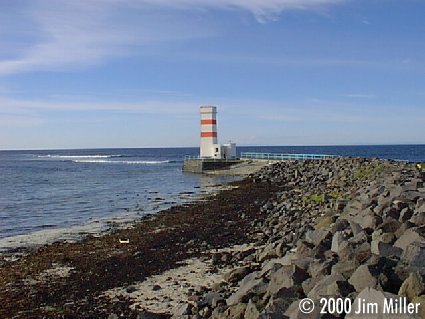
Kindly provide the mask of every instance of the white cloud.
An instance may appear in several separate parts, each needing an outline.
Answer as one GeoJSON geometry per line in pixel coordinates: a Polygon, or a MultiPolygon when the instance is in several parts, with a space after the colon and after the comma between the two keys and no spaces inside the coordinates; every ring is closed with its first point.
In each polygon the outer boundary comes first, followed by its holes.
{"type": "Polygon", "coordinates": [[[350,94],[345,94],[341,96],[349,98],[368,99],[373,99],[378,97],[374,94],[360,93],[352,93],[350,94]]]}
{"type": "MultiPolygon", "coordinates": [[[[180,16],[176,9],[185,10],[207,9],[244,10],[251,11],[260,22],[276,18],[283,10],[297,10],[318,9],[347,0],[139,0],[95,0],[79,1],[57,0],[30,0],[18,3],[12,11],[18,11],[16,18],[0,19],[0,42],[6,43],[6,47],[11,48],[4,58],[0,56],[0,75],[37,70],[50,70],[81,67],[101,62],[112,57],[133,54],[140,51],[140,45],[162,41],[210,36],[215,33],[198,20],[192,21],[185,16],[180,16]],[[15,40],[22,36],[26,37],[24,41],[15,40]]],[[[7,5],[2,15],[7,16],[7,5]]]]}
{"type": "Polygon", "coordinates": [[[202,8],[204,7],[230,9],[241,9],[251,11],[255,16],[259,22],[264,22],[268,20],[275,19],[282,11],[289,10],[303,10],[320,9],[326,6],[343,2],[347,0],[145,0],[141,2],[170,6],[188,8],[202,8]]]}
{"type": "Polygon", "coordinates": [[[197,115],[197,105],[200,103],[192,102],[179,102],[175,101],[171,102],[161,101],[143,101],[135,103],[115,102],[110,102],[91,100],[67,102],[52,100],[30,100],[7,98],[0,98],[0,112],[7,112],[11,114],[37,114],[44,111],[118,111],[124,113],[166,114],[182,115],[193,114],[197,115]]]}

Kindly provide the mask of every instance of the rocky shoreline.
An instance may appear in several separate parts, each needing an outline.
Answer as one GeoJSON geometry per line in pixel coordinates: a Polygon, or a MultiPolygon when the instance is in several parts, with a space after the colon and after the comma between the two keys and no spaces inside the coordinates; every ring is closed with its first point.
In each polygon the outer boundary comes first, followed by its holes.
{"type": "MultiPolygon", "coordinates": [[[[14,262],[0,256],[0,318],[218,318],[358,318],[352,315],[319,314],[320,307],[307,315],[300,312],[299,301],[307,297],[318,305],[320,298],[341,297],[355,300],[360,298],[371,300],[404,296],[411,302],[425,304],[425,223],[425,192],[422,175],[413,164],[378,160],[339,158],[333,160],[282,162],[269,166],[235,184],[236,188],[223,191],[199,203],[171,208],[144,220],[130,228],[97,238],[88,238],[81,243],[58,243],[40,248],[14,262]]],[[[419,315],[397,316],[403,318],[425,318],[421,306],[419,315]]]]}

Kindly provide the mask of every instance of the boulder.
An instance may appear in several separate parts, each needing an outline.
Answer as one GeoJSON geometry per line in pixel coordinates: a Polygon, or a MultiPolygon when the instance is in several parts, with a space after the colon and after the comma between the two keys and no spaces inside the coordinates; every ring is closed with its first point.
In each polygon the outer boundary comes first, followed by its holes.
{"type": "Polygon", "coordinates": [[[297,248],[296,252],[298,257],[300,258],[311,257],[313,254],[314,256],[314,245],[311,244],[305,241],[300,240],[300,241],[297,242],[297,248]]]}
{"type": "Polygon", "coordinates": [[[353,221],[348,222],[350,223],[350,227],[354,236],[355,236],[360,233],[363,232],[363,228],[357,223],[353,221]]]}
{"type": "Polygon", "coordinates": [[[408,207],[406,207],[402,209],[400,213],[399,221],[403,223],[409,220],[413,215],[413,211],[408,207]]]}
{"type": "Polygon", "coordinates": [[[420,213],[425,213],[425,199],[424,201],[425,196],[422,197],[422,198],[417,201],[415,209],[415,212],[420,213]]]}
{"type": "Polygon", "coordinates": [[[259,262],[263,262],[266,260],[279,257],[277,251],[277,246],[278,244],[274,242],[273,242],[269,244],[260,251],[257,254],[257,261],[259,262]]]}
{"type": "Polygon", "coordinates": [[[356,269],[348,281],[354,288],[358,293],[367,287],[374,288],[377,286],[377,274],[374,270],[372,266],[364,265],[362,265],[356,269]]]}
{"type": "Polygon", "coordinates": [[[289,288],[294,286],[299,285],[308,278],[308,273],[304,270],[295,265],[290,266],[283,266],[272,273],[270,273],[270,281],[267,288],[266,296],[272,296],[276,293],[283,288],[289,288]]]}
{"type": "Polygon", "coordinates": [[[403,252],[402,257],[401,255],[401,260],[405,262],[409,267],[413,268],[417,268],[420,272],[421,274],[425,274],[425,243],[419,243],[415,242],[406,247],[406,248],[403,252]]]}
{"type": "Polygon", "coordinates": [[[402,284],[398,293],[400,296],[404,296],[408,298],[409,301],[411,301],[416,297],[420,296],[421,294],[425,292],[425,285],[423,281],[423,277],[417,272],[412,272],[406,280],[402,284]]]}
{"type": "Polygon", "coordinates": [[[244,317],[247,305],[242,303],[240,303],[238,304],[232,305],[227,308],[219,317],[219,319],[244,319],[244,317]]]}
{"type": "Polygon", "coordinates": [[[320,300],[321,297],[330,297],[328,296],[337,297],[341,297],[346,296],[353,291],[353,287],[346,281],[344,277],[340,274],[335,273],[327,276],[318,282],[311,290],[307,295],[310,298],[316,300],[320,300]]]}
{"type": "Polygon", "coordinates": [[[257,278],[258,272],[255,272],[248,275],[240,282],[238,290],[229,297],[226,301],[227,305],[231,306],[243,302],[247,302],[252,296],[257,295],[263,295],[267,288],[267,284],[263,278],[257,278]]]}
{"type": "Polygon", "coordinates": [[[290,319],[290,318],[284,315],[284,313],[288,307],[288,300],[282,299],[284,298],[279,298],[275,299],[273,298],[263,310],[260,314],[260,318],[263,319],[290,319]]]}
{"type": "Polygon", "coordinates": [[[378,225],[379,225],[383,222],[381,217],[376,215],[368,208],[355,218],[356,222],[364,229],[376,229],[378,225]]]}
{"type": "Polygon", "coordinates": [[[352,259],[352,260],[341,261],[338,263],[332,266],[331,272],[334,273],[338,273],[340,274],[346,279],[350,278],[354,272],[359,267],[359,263],[356,259],[352,259]]]}
{"type": "Polygon", "coordinates": [[[425,212],[420,212],[416,211],[412,216],[409,221],[412,223],[417,226],[421,226],[425,224],[425,212]]]}
{"type": "Polygon", "coordinates": [[[350,224],[347,219],[343,218],[338,218],[333,227],[332,226],[333,231],[343,231],[349,228],[350,224]]]}
{"type": "Polygon", "coordinates": [[[260,315],[260,313],[257,308],[255,304],[250,300],[246,308],[244,315],[244,319],[259,319],[260,315]]]}
{"type": "Polygon", "coordinates": [[[417,243],[425,243],[425,238],[420,235],[416,232],[414,228],[412,228],[406,230],[403,235],[400,236],[398,240],[394,243],[394,247],[396,247],[400,248],[404,250],[411,244],[416,242],[417,243]]]}
{"type": "Polygon", "coordinates": [[[332,235],[329,229],[323,228],[321,229],[313,230],[309,230],[306,232],[305,239],[307,242],[316,246],[322,243],[322,242],[330,240],[330,239],[332,235]]]}
{"type": "Polygon", "coordinates": [[[209,292],[205,294],[204,294],[202,299],[198,302],[198,307],[205,307],[203,306],[215,307],[220,303],[224,303],[224,300],[220,293],[216,292],[209,292]]]}
{"type": "Polygon", "coordinates": [[[247,275],[251,272],[251,267],[247,266],[242,267],[238,268],[237,268],[230,271],[224,275],[224,280],[229,283],[236,283],[238,282],[247,275]]]}
{"type": "Polygon", "coordinates": [[[390,257],[394,256],[398,257],[402,254],[403,250],[400,248],[384,242],[379,239],[378,239],[371,241],[371,250],[372,254],[382,257],[390,257]]]}
{"type": "Polygon", "coordinates": [[[341,231],[336,231],[332,238],[331,251],[338,254],[339,250],[340,250],[340,246],[346,239],[346,235],[341,231]]]}
{"type": "Polygon", "coordinates": [[[377,229],[383,230],[381,231],[384,233],[394,233],[400,228],[401,224],[398,220],[388,217],[390,218],[385,218],[385,219],[382,224],[379,225],[377,229]]]}
{"type": "Polygon", "coordinates": [[[180,317],[178,316],[192,315],[192,310],[193,306],[192,305],[188,303],[184,303],[184,304],[178,307],[173,314],[173,318],[180,317]]]}
{"type": "Polygon", "coordinates": [[[345,261],[353,259],[355,259],[356,255],[357,255],[356,250],[356,245],[352,243],[349,241],[345,241],[340,244],[338,250],[338,254],[337,252],[340,261],[345,261]]]}
{"type": "Polygon", "coordinates": [[[320,277],[322,278],[325,276],[330,274],[333,263],[331,260],[326,260],[322,261],[322,260],[317,259],[310,262],[308,269],[308,272],[311,277],[316,278],[320,277]]]}

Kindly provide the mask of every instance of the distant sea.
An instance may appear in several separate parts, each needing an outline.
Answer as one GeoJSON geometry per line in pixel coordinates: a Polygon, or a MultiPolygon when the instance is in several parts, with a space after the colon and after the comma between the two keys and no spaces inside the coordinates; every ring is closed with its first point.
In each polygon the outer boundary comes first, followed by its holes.
{"type": "MultiPolygon", "coordinates": [[[[0,250],[35,243],[58,239],[72,238],[76,234],[96,233],[108,229],[113,221],[119,223],[136,220],[144,215],[192,200],[198,195],[213,190],[222,184],[235,179],[234,177],[206,176],[181,172],[184,155],[198,155],[199,148],[145,148],[141,149],[106,149],[23,151],[0,151],[0,250]]],[[[306,153],[311,154],[329,154],[346,156],[369,157],[417,162],[425,162],[425,145],[390,145],[388,146],[369,146],[253,147],[239,147],[238,152],[306,153]]]]}

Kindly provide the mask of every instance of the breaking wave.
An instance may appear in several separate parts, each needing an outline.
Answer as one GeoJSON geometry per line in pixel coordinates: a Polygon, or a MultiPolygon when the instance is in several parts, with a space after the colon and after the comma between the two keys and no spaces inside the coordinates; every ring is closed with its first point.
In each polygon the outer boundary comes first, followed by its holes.
{"type": "Polygon", "coordinates": [[[107,158],[120,157],[124,157],[121,155],[52,155],[48,154],[46,155],[39,155],[36,157],[43,158],[49,158],[68,159],[75,159],[82,158],[80,159],[89,158],[107,158]]]}
{"type": "Polygon", "coordinates": [[[172,163],[175,161],[166,160],[160,161],[156,161],[152,160],[152,161],[147,160],[145,161],[139,160],[131,161],[127,161],[107,160],[95,160],[85,159],[87,160],[81,159],[83,160],[73,160],[74,163],[97,163],[116,164],[127,164],[152,165],[156,165],[161,164],[172,163]]]}

